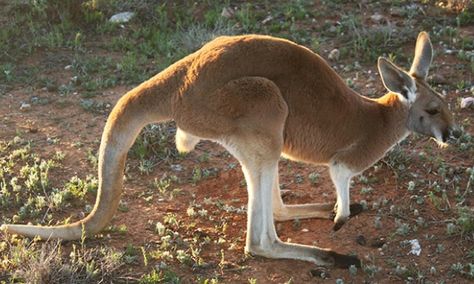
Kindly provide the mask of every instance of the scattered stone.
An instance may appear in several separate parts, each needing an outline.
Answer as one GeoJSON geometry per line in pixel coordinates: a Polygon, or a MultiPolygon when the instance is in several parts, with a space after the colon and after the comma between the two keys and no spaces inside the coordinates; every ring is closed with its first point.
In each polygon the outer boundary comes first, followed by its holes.
{"type": "Polygon", "coordinates": [[[334,49],[329,53],[328,57],[329,59],[334,61],[338,61],[340,57],[340,51],[338,49],[334,49]]]}
{"type": "Polygon", "coordinates": [[[469,97],[465,98],[462,98],[461,101],[461,107],[462,109],[467,108],[474,108],[474,97],[469,97]]]}
{"type": "Polygon", "coordinates": [[[419,216],[419,211],[416,209],[415,208],[413,212],[414,216],[419,216]]]}
{"type": "Polygon", "coordinates": [[[234,15],[234,10],[232,8],[228,7],[224,7],[222,10],[221,15],[222,17],[227,18],[232,18],[234,15]]]}
{"type": "MultiPolygon", "coordinates": [[[[46,141],[49,145],[56,144],[55,141],[56,140],[50,137],[47,137],[46,141]]],[[[85,216],[80,217],[82,218],[85,216]]]]}
{"type": "Polygon", "coordinates": [[[457,51],[455,50],[450,49],[446,49],[444,52],[446,53],[444,54],[451,55],[457,53],[457,51]]]}
{"type": "Polygon", "coordinates": [[[173,164],[170,166],[173,171],[175,171],[179,172],[183,170],[183,169],[182,165],[177,164],[173,164]]]}
{"type": "Polygon", "coordinates": [[[117,14],[116,14],[112,16],[109,20],[110,22],[117,23],[126,23],[130,21],[133,17],[136,14],[132,12],[122,12],[117,14]]]}
{"type": "Polygon", "coordinates": [[[31,104],[26,103],[22,103],[20,107],[21,112],[22,111],[26,111],[30,109],[31,109],[31,104]]]}
{"type": "Polygon", "coordinates": [[[380,24],[384,18],[383,16],[377,13],[373,15],[370,18],[372,22],[376,24],[380,24]]]}

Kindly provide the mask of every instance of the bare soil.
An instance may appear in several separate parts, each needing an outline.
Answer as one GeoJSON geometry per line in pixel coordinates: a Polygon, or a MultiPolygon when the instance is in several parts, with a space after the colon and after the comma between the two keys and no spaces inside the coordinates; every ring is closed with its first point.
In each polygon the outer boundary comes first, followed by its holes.
{"type": "MultiPolygon", "coordinates": [[[[470,283],[468,279],[458,275],[448,276],[453,263],[465,261],[468,253],[473,247],[472,239],[447,235],[445,221],[452,217],[452,213],[441,212],[426,199],[424,205],[417,207],[419,214],[431,225],[407,236],[395,235],[395,218],[408,218],[407,222],[413,222],[416,218],[413,214],[403,217],[390,212],[391,205],[409,211],[414,203],[406,189],[409,178],[398,178],[398,173],[382,162],[365,172],[364,176],[376,180],[369,185],[375,190],[369,194],[362,194],[361,189],[366,186],[355,177],[351,193],[352,202],[366,200],[369,206],[368,210],[353,218],[337,232],[332,232],[333,222],[318,219],[282,222],[275,224],[281,240],[329,248],[341,253],[355,253],[365,262],[373,264],[381,268],[372,279],[360,271],[355,275],[344,269],[326,269],[326,279],[310,274],[316,267],[310,263],[292,260],[275,260],[258,257],[245,256],[243,252],[246,229],[246,213],[227,212],[216,206],[216,201],[238,208],[246,205],[247,197],[243,176],[236,160],[221,147],[211,142],[201,142],[194,151],[181,160],[158,164],[149,175],[140,173],[136,168],[137,160],[129,160],[129,169],[122,199],[128,208],[128,212],[117,212],[111,225],[127,225],[128,231],[124,234],[109,232],[88,241],[89,245],[102,244],[122,249],[130,244],[136,247],[157,248],[160,236],[153,232],[153,224],[161,220],[166,213],[176,213],[182,224],[194,224],[185,230],[183,225],[180,232],[185,239],[197,235],[208,236],[212,240],[201,254],[208,266],[195,269],[172,260],[171,267],[182,279],[184,283],[196,281],[197,277],[210,277],[219,276],[222,283],[247,283],[247,279],[254,278],[260,283],[282,283],[290,280],[294,283],[333,283],[339,278],[351,283],[401,283],[406,281],[394,272],[393,261],[422,272],[427,279],[437,283],[438,278],[448,279],[447,283],[470,283]],[[172,186],[181,188],[182,192],[171,200],[155,198],[148,202],[140,194],[151,188],[152,181],[165,173],[176,175],[182,182],[172,186]],[[187,216],[186,211],[191,201],[201,205],[219,222],[227,224],[226,229],[216,230],[216,223],[187,216]],[[202,168],[218,168],[217,174],[195,184],[191,182],[193,168],[198,165],[202,168]],[[422,249],[420,257],[408,253],[411,248],[402,246],[402,241],[418,238],[422,249]],[[384,213],[381,228],[376,228],[374,221],[376,213],[371,204],[387,200],[381,207],[384,213]],[[216,242],[222,236],[238,245],[230,247],[230,241],[222,243],[216,242]],[[209,159],[201,162],[199,156],[209,152],[209,159]],[[174,170],[172,166],[175,162],[183,167],[181,171],[174,170]],[[445,247],[443,254],[436,251],[438,243],[445,247]],[[430,274],[431,265],[436,267],[437,274],[430,274]],[[206,204],[205,199],[214,201],[206,204]],[[229,167],[233,163],[236,167],[229,167]]],[[[64,166],[52,172],[51,180],[58,185],[72,176],[97,175],[87,160],[87,148],[97,150],[108,112],[115,103],[131,86],[120,86],[105,90],[98,100],[110,105],[103,113],[86,112],[79,104],[79,96],[61,96],[43,89],[33,89],[28,86],[17,86],[0,98],[0,139],[8,141],[20,133],[23,138],[33,142],[34,152],[43,157],[49,157],[59,150],[65,154],[64,166]],[[48,100],[46,104],[32,104],[32,97],[48,100]],[[30,103],[31,108],[19,110],[23,102],[30,103]],[[50,139],[57,139],[56,144],[50,139]]],[[[288,190],[284,198],[287,203],[335,202],[335,193],[327,172],[326,168],[282,160],[279,167],[281,185],[288,190]],[[307,177],[312,172],[321,173],[317,184],[311,184],[307,177]],[[296,180],[298,176],[304,177],[302,181],[296,180]]],[[[473,158],[470,154],[450,149],[438,149],[434,142],[426,138],[409,138],[402,148],[404,153],[412,158],[405,173],[422,173],[418,152],[429,150],[429,155],[439,156],[454,169],[473,166],[473,158]]],[[[439,66],[436,72],[451,81],[473,80],[468,70],[454,70],[459,61],[455,56],[443,54],[438,43],[434,43],[436,52],[434,63],[439,66]]],[[[447,99],[451,104],[458,121],[468,121],[466,131],[473,134],[474,111],[458,109],[458,98],[468,93],[457,94],[453,92],[448,94],[447,99]]],[[[132,278],[149,271],[159,263],[151,261],[146,267],[142,258],[135,263],[125,267],[132,278]]],[[[59,82],[69,80],[70,76],[62,64],[49,61],[52,67],[50,76],[59,82]]],[[[62,212],[54,212],[55,216],[79,218],[84,215],[83,208],[71,208],[62,212]]],[[[44,54],[38,53],[24,59],[29,64],[44,64],[44,54]]],[[[365,84],[366,74],[361,74],[361,79],[356,82],[356,88],[363,94],[366,89],[365,84]]],[[[465,37],[472,37],[473,32],[472,26],[459,30],[465,37]]],[[[441,178],[435,173],[425,174],[424,179],[436,181],[441,178]]],[[[379,79],[375,82],[377,93],[382,95],[383,89],[379,79]]],[[[94,196],[87,196],[91,205],[94,201],[94,196]]],[[[66,51],[57,55],[68,56],[66,51]]],[[[472,195],[468,200],[472,207],[472,195]]],[[[411,45],[406,50],[414,50],[411,45]]],[[[370,69],[375,72],[375,64],[370,69]]]]}

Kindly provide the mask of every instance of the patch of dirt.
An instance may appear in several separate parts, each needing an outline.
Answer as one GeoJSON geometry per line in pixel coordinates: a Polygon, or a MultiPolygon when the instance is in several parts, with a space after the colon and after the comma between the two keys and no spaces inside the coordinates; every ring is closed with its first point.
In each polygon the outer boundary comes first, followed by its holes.
{"type": "MultiPolygon", "coordinates": [[[[377,178],[370,185],[374,192],[368,194],[361,193],[361,188],[368,187],[355,177],[351,195],[351,201],[366,200],[369,209],[354,217],[337,232],[332,231],[333,221],[314,219],[297,221],[277,222],[276,227],[281,240],[333,249],[341,253],[358,255],[364,262],[376,264],[381,270],[376,273],[374,278],[367,280],[367,275],[360,272],[354,276],[346,269],[328,269],[327,280],[311,275],[314,264],[292,260],[275,260],[244,255],[246,224],[246,213],[226,212],[217,206],[217,202],[244,209],[248,200],[243,176],[237,161],[226,153],[222,147],[210,142],[201,142],[194,151],[179,161],[182,171],[173,170],[170,164],[164,163],[159,165],[148,175],[142,174],[133,168],[128,171],[122,201],[127,204],[128,212],[117,212],[111,224],[117,226],[126,224],[127,233],[107,232],[88,243],[93,244],[105,244],[121,249],[130,244],[136,247],[157,248],[160,238],[153,230],[154,225],[168,213],[175,213],[182,224],[195,224],[181,233],[188,238],[197,235],[208,236],[211,240],[201,255],[208,265],[204,268],[193,269],[176,261],[171,262],[172,269],[180,275],[185,283],[195,281],[196,276],[209,277],[219,276],[223,283],[246,283],[247,279],[254,278],[260,283],[283,283],[290,280],[294,283],[333,283],[339,278],[351,283],[363,283],[367,281],[375,283],[402,282],[404,278],[394,274],[393,259],[407,267],[417,266],[427,278],[436,281],[438,275],[446,279],[452,263],[459,262],[458,258],[466,256],[472,245],[469,241],[447,235],[444,222],[448,217],[426,200],[419,212],[431,225],[405,237],[395,235],[395,218],[409,218],[411,222],[417,218],[413,216],[404,217],[390,211],[389,207],[408,208],[414,202],[406,189],[408,180],[422,177],[416,176],[400,178],[394,170],[382,163],[364,173],[367,178],[377,178]],[[150,188],[155,178],[160,178],[164,173],[178,175],[182,183],[175,185],[183,191],[172,199],[163,198],[146,201],[140,196],[150,188]],[[215,222],[188,216],[186,211],[190,203],[201,204],[218,223],[227,224],[225,229],[218,231],[215,222]],[[191,181],[193,168],[198,165],[202,168],[213,167],[218,169],[217,175],[202,180],[194,186],[191,181]],[[410,248],[399,245],[402,240],[416,238],[420,241],[422,252],[420,256],[408,254],[410,248]],[[381,228],[375,225],[376,210],[372,208],[375,201],[385,212],[381,228]],[[219,236],[224,236],[236,244],[231,247],[230,242],[218,243],[219,236]],[[429,276],[430,266],[437,266],[437,275],[429,276]],[[209,160],[202,162],[198,157],[209,152],[209,160]],[[437,244],[442,244],[445,249],[442,254],[437,252],[437,244]],[[363,246],[357,238],[361,236],[367,241],[363,246]],[[381,241],[374,245],[374,240],[381,241]]],[[[87,159],[87,149],[97,150],[107,114],[86,111],[79,104],[80,96],[63,96],[43,90],[32,90],[26,86],[20,86],[0,97],[0,139],[8,141],[21,132],[21,137],[33,143],[34,151],[42,157],[50,157],[57,151],[62,151],[65,155],[62,168],[53,173],[51,180],[58,185],[74,175],[85,176],[89,174],[96,175],[87,159]],[[19,108],[25,103],[31,106],[23,111],[19,108]],[[48,101],[44,104],[34,103],[44,98],[48,101]]],[[[335,202],[335,193],[326,168],[282,160],[279,166],[282,187],[289,190],[285,197],[286,203],[335,202]],[[308,179],[309,173],[318,172],[320,176],[316,184],[311,184],[308,179]],[[296,181],[297,176],[304,177],[302,181],[296,181]]],[[[472,167],[473,157],[463,152],[439,150],[434,143],[426,139],[411,139],[402,150],[413,158],[422,151],[434,156],[441,156],[453,167],[472,167]]],[[[439,54],[435,56],[436,72],[449,80],[472,79],[472,73],[454,70],[459,60],[451,55],[439,54]]],[[[120,86],[105,91],[97,100],[112,106],[131,86],[120,86]]],[[[464,120],[472,121],[474,114],[471,110],[459,110],[456,105],[460,95],[469,95],[465,94],[449,94],[448,98],[459,121],[464,120]]],[[[70,208],[65,212],[53,212],[57,216],[72,216],[75,220],[82,216],[84,208],[70,208]]],[[[133,267],[134,275],[149,272],[157,263],[153,262],[146,268],[141,258],[133,267]]],[[[421,162],[414,158],[405,170],[407,174],[418,173],[421,162]]],[[[57,74],[50,75],[58,82],[65,82],[70,74],[57,67],[57,74]]],[[[453,275],[451,283],[469,283],[465,278],[453,275]]],[[[42,60],[35,57],[24,60],[30,64],[41,64],[42,60]]],[[[440,180],[436,173],[425,174],[424,179],[440,180]]],[[[464,36],[473,36],[470,27],[460,31],[464,36]]],[[[473,127],[471,122],[465,130],[473,134],[473,127]]],[[[362,93],[367,90],[362,82],[358,89],[362,93]]],[[[93,204],[95,196],[88,196],[89,203],[93,204]]],[[[382,90],[381,83],[377,81],[377,90],[382,90]]],[[[360,80],[365,82],[367,75],[363,74],[360,80]]],[[[53,67],[60,63],[50,61],[53,67]]],[[[371,70],[375,73],[375,66],[370,66],[371,70]]],[[[440,47],[435,42],[435,50],[440,47]]]]}
{"type": "MultiPolygon", "coordinates": [[[[109,233],[93,242],[103,243],[121,249],[131,244],[137,247],[158,243],[159,237],[153,231],[148,222],[155,224],[167,213],[175,213],[184,224],[197,222],[186,215],[186,209],[191,202],[203,204],[204,199],[218,200],[238,208],[246,205],[247,197],[243,176],[238,166],[232,170],[225,167],[230,163],[238,164],[232,157],[223,158],[224,150],[218,145],[208,142],[198,144],[196,151],[180,162],[183,168],[179,176],[190,177],[194,166],[199,164],[198,157],[205,152],[211,153],[208,161],[198,165],[202,167],[212,166],[220,169],[218,175],[193,185],[187,182],[180,184],[183,193],[171,200],[145,202],[139,195],[148,189],[154,178],[172,172],[169,165],[159,166],[149,176],[133,172],[126,183],[123,199],[129,210],[117,213],[111,225],[126,225],[129,231],[125,234],[109,233]]],[[[54,101],[45,105],[34,105],[26,111],[19,111],[20,102],[29,101],[33,94],[22,89],[11,94],[6,103],[0,106],[3,122],[0,134],[2,139],[9,140],[20,130],[24,139],[33,141],[36,151],[47,157],[59,150],[65,153],[64,167],[52,177],[61,179],[65,176],[95,174],[86,160],[84,148],[96,148],[107,116],[86,112],[74,103],[59,107],[54,101]],[[60,138],[56,144],[48,143],[48,138],[60,138]],[[77,141],[82,143],[83,147],[72,146],[77,141]]],[[[374,261],[383,267],[384,261],[396,255],[398,260],[408,266],[415,262],[424,268],[433,265],[442,266],[446,259],[446,255],[432,255],[436,247],[428,240],[420,240],[423,250],[422,257],[407,255],[408,249],[401,252],[399,242],[391,242],[391,235],[396,225],[386,217],[383,221],[383,229],[375,229],[374,224],[375,211],[369,210],[353,218],[337,232],[332,231],[333,223],[329,220],[301,220],[297,225],[291,221],[276,223],[278,234],[282,240],[328,248],[343,253],[355,253],[365,261],[374,261]],[[385,242],[384,249],[357,244],[357,238],[361,235],[368,239],[382,238],[385,242]]],[[[255,278],[264,283],[280,283],[292,279],[295,284],[318,281],[333,283],[336,278],[348,279],[356,283],[364,282],[365,276],[351,276],[347,270],[337,269],[328,271],[330,277],[325,280],[313,277],[310,272],[315,266],[304,261],[267,259],[260,257],[246,257],[243,253],[246,229],[246,215],[226,212],[218,209],[213,205],[204,206],[217,220],[221,220],[229,225],[224,234],[238,243],[231,251],[226,245],[209,244],[202,256],[209,265],[207,270],[193,271],[190,267],[177,266],[176,271],[190,281],[195,273],[210,277],[219,263],[221,249],[225,250],[226,267],[221,268],[224,282],[240,282],[244,279],[255,278]],[[244,265],[244,270],[235,268],[244,265]]],[[[334,202],[335,195],[326,169],[283,160],[280,164],[281,184],[291,192],[284,198],[286,203],[334,202]],[[311,185],[306,178],[302,183],[295,183],[295,175],[306,177],[312,172],[321,173],[317,185],[311,185]]],[[[365,199],[369,205],[374,201],[385,199],[391,204],[401,205],[411,201],[393,173],[387,167],[377,170],[371,169],[364,175],[378,177],[378,183],[371,185],[375,190],[375,195],[363,196],[359,193],[361,185],[357,183],[352,190],[352,201],[365,199]]],[[[213,223],[202,221],[197,223],[193,230],[207,234],[214,242],[219,235],[213,223]]],[[[429,234],[436,235],[450,253],[456,253],[457,246],[440,230],[425,230],[429,234]]],[[[388,281],[399,281],[399,277],[393,275],[390,268],[378,272],[376,279],[388,281]]],[[[429,206],[419,213],[423,216],[431,216],[436,220],[441,220],[443,216],[434,208],[429,206]]],[[[113,104],[122,94],[112,89],[102,98],[113,104]]],[[[81,210],[73,209],[58,214],[77,218],[81,217],[81,210]]],[[[422,150],[429,141],[420,141],[411,151],[422,150]]],[[[133,270],[144,272],[150,270],[138,264],[133,270]]],[[[40,93],[33,95],[55,97],[48,94],[40,93]]],[[[464,159],[458,163],[469,165],[468,161],[464,159]]],[[[418,232],[418,236],[424,236],[423,230],[418,232]]],[[[439,273],[447,273],[446,269],[440,269],[439,273]]],[[[460,158],[447,156],[447,160],[460,158]]],[[[95,199],[91,195],[90,203],[95,199]]]]}

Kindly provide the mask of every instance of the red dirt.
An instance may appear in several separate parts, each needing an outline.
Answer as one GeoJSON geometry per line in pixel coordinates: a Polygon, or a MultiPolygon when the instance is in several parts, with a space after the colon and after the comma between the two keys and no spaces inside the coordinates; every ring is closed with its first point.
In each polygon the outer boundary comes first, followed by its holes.
{"type": "MultiPolygon", "coordinates": [[[[148,175],[142,175],[135,168],[129,171],[122,200],[127,203],[128,212],[117,212],[111,225],[125,224],[129,230],[126,234],[110,233],[89,242],[91,246],[95,244],[109,245],[121,249],[130,244],[136,247],[156,247],[159,239],[148,223],[156,224],[168,212],[176,213],[183,224],[196,223],[195,227],[179,232],[186,238],[199,234],[208,235],[212,240],[201,254],[210,267],[195,269],[175,261],[171,263],[171,268],[187,282],[194,282],[197,276],[208,277],[219,276],[224,283],[246,283],[248,278],[257,278],[259,283],[282,283],[290,280],[294,283],[334,283],[337,277],[353,283],[371,282],[375,283],[404,282],[403,278],[394,274],[393,268],[388,261],[394,259],[407,267],[418,266],[427,278],[436,281],[439,275],[453,283],[468,283],[467,279],[456,276],[449,278],[448,274],[451,264],[460,261],[459,256],[466,256],[465,248],[472,247],[468,240],[446,235],[444,220],[450,217],[439,211],[426,198],[424,207],[418,207],[420,215],[434,224],[429,228],[422,228],[406,237],[395,236],[395,216],[389,213],[389,205],[407,209],[413,203],[406,189],[408,180],[398,181],[394,171],[380,163],[377,171],[373,167],[363,174],[367,177],[377,177],[377,181],[369,186],[375,189],[371,194],[361,194],[360,189],[365,186],[355,178],[351,193],[353,202],[365,199],[371,208],[374,201],[389,200],[386,205],[381,206],[385,213],[380,230],[374,227],[375,210],[370,209],[353,218],[337,232],[332,231],[333,223],[328,220],[301,220],[298,225],[291,221],[277,223],[277,230],[281,239],[299,243],[330,248],[341,253],[355,253],[367,263],[373,263],[382,268],[372,280],[359,270],[356,276],[351,276],[348,270],[328,269],[329,279],[323,279],[312,276],[309,272],[316,267],[308,262],[289,260],[273,260],[260,257],[245,257],[243,251],[246,227],[246,214],[224,212],[212,204],[204,205],[204,199],[219,200],[226,204],[238,207],[246,205],[247,197],[240,168],[228,169],[229,162],[237,164],[236,160],[223,154],[224,149],[210,142],[201,142],[195,151],[179,162],[184,167],[182,172],[173,171],[168,164],[161,164],[148,175]],[[181,188],[184,193],[170,200],[146,202],[139,194],[147,190],[155,177],[161,177],[163,173],[176,174],[183,183],[174,186],[181,188]],[[215,219],[228,224],[227,230],[220,232],[215,229],[215,222],[187,216],[186,211],[190,202],[201,204],[215,219]],[[190,181],[193,167],[199,164],[200,168],[215,167],[219,169],[217,176],[209,178],[192,185],[190,181]],[[409,249],[400,247],[401,240],[417,238],[421,242],[422,252],[420,257],[407,254],[409,249]],[[383,238],[385,243],[384,249],[357,244],[356,238],[362,234],[368,241],[383,238]],[[237,244],[234,249],[229,249],[229,242],[221,244],[214,243],[223,235],[237,244]],[[206,152],[210,152],[209,162],[199,162],[197,157],[206,152]],[[436,254],[436,246],[440,242],[446,249],[444,254],[436,254]],[[429,268],[435,264],[438,273],[430,277],[429,268]],[[225,265],[219,267],[222,249],[225,254],[225,265]],[[433,240],[426,240],[425,234],[433,235],[433,240]]],[[[58,185],[75,175],[84,177],[88,174],[96,175],[87,160],[85,149],[91,148],[96,150],[106,118],[105,114],[94,114],[83,110],[78,104],[79,98],[75,96],[61,97],[57,94],[20,87],[0,98],[0,136],[2,140],[10,140],[20,131],[21,137],[34,143],[34,152],[43,157],[49,157],[59,150],[66,154],[62,168],[52,172],[53,184],[58,185]],[[33,96],[48,98],[50,102],[44,105],[32,105],[31,110],[19,111],[22,102],[30,102],[33,96]],[[48,138],[60,138],[57,144],[47,143],[48,138]],[[72,144],[80,141],[83,146],[77,147],[72,144]]],[[[291,192],[284,200],[289,203],[332,202],[336,199],[326,168],[281,160],[280,165],[281,183],[291,192]],[[315,170],[322,174],[316,185],[310,185],[307,175],[315,170]],[[302,183],[295,183],[296,173],[306,178],[302,183]]],[[[416,157],[415,153],[431,148],[433,155],[441,155],[450,166],[472,166],[472,158],[461,152],[438,149],[433,142],[426,139],[411,139],[408,146],[404,146],[405,154],[416,157]]],[[[435,61],[439,66],[437,72],[449,79],[454,73],[453,66],[459,62],[454,56],[436,55],[435,61]]],[[[100,99],[113,105],[131,86],[120,86],[104,92],[100,99]]],[[[142,260],[133,266],[133,275],[150,271],[157,262],[151,262],[147,268],[142,260]]],[[[81,208],[70,208],[65,212],[55,212],[55,217],[73,216],[77,220],[81,215],[81,208]]],[[[457,118],[472,121],[474,115],[472,111],[455,109],[457,118]]],[[[422,173],[422,163],[414,159],[406,172],[422,173]]],[[[71,75],[58,68],[59,72],[53,76],[59,81],[68,79],[71,75]]],[[[464,74],[455,73],[456,78],[473,78],[466,70],[464,74]]],[[[448,100],[454,106],[458,96],[450,93],[448,100]]],[[[431,174],[422,177],[426,179],[439,180],[438,176],[431,174]]],[[[472,37],[472,29],[464,29],[461,33],[472,37]]],[[[36,57],[27,61],[34,65],[39,62],[36,57]]],[[[375,82],[378,90],[383,90],[379,80],[375,82]]],[[[465,131],[473,133],[472,122],[465,131]]],[[[91,204],[95,196],[87,196],[91,204]]],[[[410,220],[417,219],[411,215],[410,220]]]]}

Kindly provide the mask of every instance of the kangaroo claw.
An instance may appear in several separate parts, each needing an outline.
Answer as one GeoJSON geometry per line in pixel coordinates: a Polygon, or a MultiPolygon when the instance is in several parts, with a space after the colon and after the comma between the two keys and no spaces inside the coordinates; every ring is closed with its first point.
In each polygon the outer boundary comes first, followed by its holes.
{"type": "MultiPolygon", "coordinates": [[[[350,204],[350,213],[349,217],[353,217],[363,212],[363,207],[361,204],[357,203],[352,203],[354,204],[350,204]]],[[[338,220],[335,224],[333,228],[333,231],[337,231],[346,223],[349,218],[348,218],[344,220],[338,220]]],[[[333,214],[332,219],[335,220],[335,215],[337,214],[333,214]]]]}

